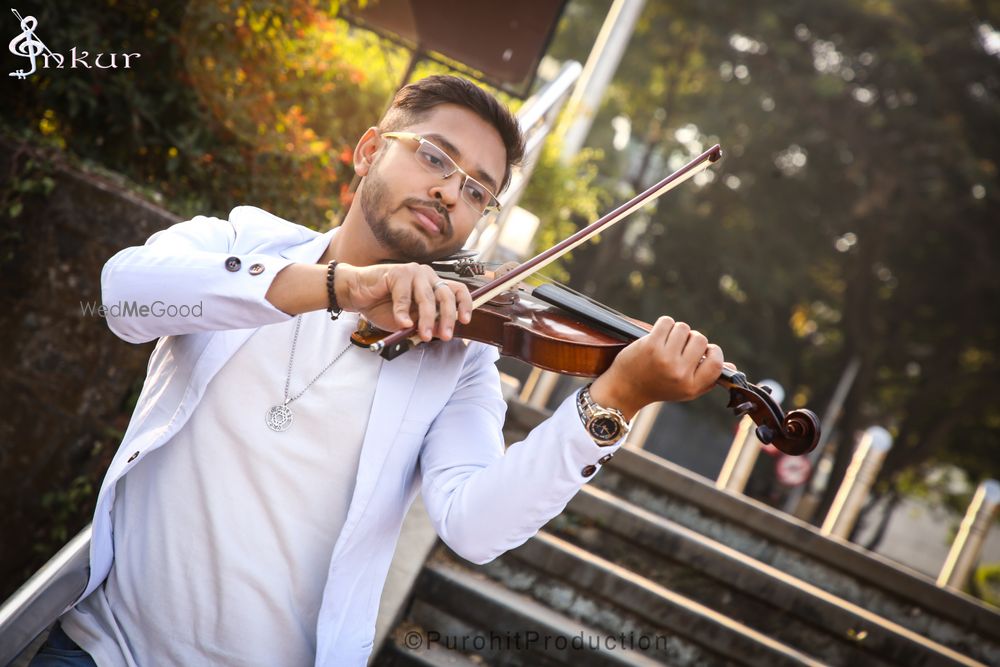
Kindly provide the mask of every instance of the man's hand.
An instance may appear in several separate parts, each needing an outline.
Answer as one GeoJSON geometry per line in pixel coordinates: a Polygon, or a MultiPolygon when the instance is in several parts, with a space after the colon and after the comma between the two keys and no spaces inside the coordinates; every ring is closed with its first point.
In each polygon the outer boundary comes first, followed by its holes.
{"type": "Polygon", "coordinates": [[[451,339],[456,321],[466,324],[471,320],[472,301],[468,288],[460,282],[443,280],[428,266],[415,263],[401,264],[386,264],[358,267],[339,262],[335,272],[335,287],[338,303],[343,309],[358,312],[378,328],[388,331],[403,329],[417,324],[417,334],[426,342],[435,337],[445,340],[451,339]]]}
{"type": "Polygon", "coordinates": [[[675,322],[671,317],[659,317],[648,335],[633,342],[620,352],[610,368],[595,380],[591,388],[591,397],[600,405],[620,409],[629,421],[644,406],[657,401],[686,401],[699,397],[711,389],[720,375],[724,365],[735,370],[735,365],[725,363],[721,348],[708,342],[706,337],[683,322],[675,322]]]}

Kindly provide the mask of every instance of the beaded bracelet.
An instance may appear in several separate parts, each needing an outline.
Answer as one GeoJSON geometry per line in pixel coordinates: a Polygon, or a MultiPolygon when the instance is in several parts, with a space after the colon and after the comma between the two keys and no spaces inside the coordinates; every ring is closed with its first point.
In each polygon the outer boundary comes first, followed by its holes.
{"type": "Polygon", "coordinates": [[[334,286],[334,278],[337,261],[332,259],[328,264],[327,275],[327,288],[329,305],[327,310],[330,314],[331,320],[337,320],[343,310],[338,304],[334,286]]]}

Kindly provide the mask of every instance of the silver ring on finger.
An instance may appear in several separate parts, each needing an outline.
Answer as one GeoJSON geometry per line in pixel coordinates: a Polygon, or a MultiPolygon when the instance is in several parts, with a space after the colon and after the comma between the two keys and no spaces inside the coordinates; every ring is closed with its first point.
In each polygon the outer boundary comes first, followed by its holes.
{"type": "Polygon", "coordinates": [[[437,291],[442,286],[446,287],[448,286],[446,282],[444,281],[439,281],[432,287],[433,291],[437,291]]]}

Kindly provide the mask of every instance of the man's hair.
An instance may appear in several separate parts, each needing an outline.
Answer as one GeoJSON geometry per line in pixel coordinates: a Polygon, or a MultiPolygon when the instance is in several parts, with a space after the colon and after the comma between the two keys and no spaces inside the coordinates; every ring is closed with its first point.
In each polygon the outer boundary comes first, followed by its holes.
{"type": "Polygon", "coordinates": [[[503,191],[509,183],[512,166],[519,164],[523,156],[525,148],[518,121],[505,106],[492,95],[466,79],[448,75],[433,75],[403,87],[396,94],[391,104],[379,124],[379,130],[383,132],[401,130],[420,121],[435,107],[442,104],[455,104],[469,109],[495,128],[502,139],[506,152],[505,172],[498,191],[503,191]]]}

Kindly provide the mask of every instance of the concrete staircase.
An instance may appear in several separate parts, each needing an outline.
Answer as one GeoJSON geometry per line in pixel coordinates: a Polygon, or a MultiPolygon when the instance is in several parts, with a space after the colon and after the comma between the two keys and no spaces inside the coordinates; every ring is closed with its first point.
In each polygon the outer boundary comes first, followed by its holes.
{"type": "MultiPolygon", "coordinates": [[[[524,545],[483,566],[469,564],[440,544],[429,555],[391,632],[371,663],[375,665],[859,665],[1000,665],[1000,613],[967,596],[939,589],[929,579],[848,543],[823,537],[815,528],[744,497],[719,491],[707,480],[642,451],[622,449],[555,519],[524,545]]],[[[529,415],[528,424],[544,415],[529,415]]]]}

